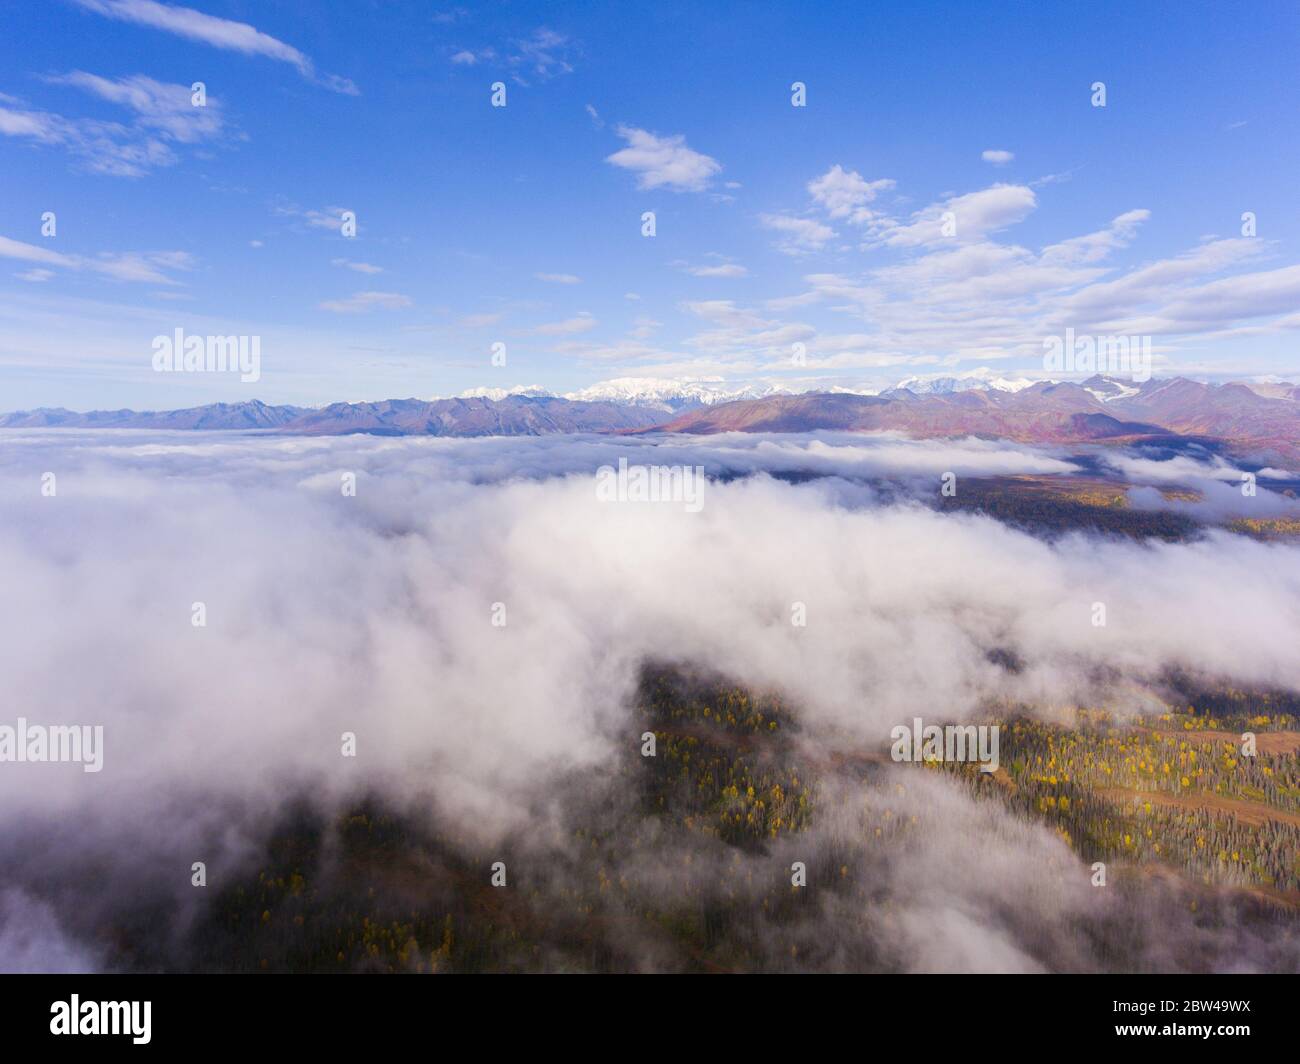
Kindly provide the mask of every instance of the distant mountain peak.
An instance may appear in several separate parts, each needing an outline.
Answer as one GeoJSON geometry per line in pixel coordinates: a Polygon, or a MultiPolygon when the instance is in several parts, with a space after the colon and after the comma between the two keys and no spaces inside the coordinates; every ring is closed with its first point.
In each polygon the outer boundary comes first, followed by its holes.
{"type": "Polygon", "coordinates": [[[773,394],[789,394],[787,389],[768,384],[735,386],[729,387],[718,378],[686,378],[680,379],[636,377],[610,379],[564,395],[570,401],[594,402],[610,402],[619,405],[639,406],[671,413],[743,399],[761,398],[773,394]]]}
{"type": "Polygon", "coordinates": [[[477,387],[460,392],[455,398],[463,399],[476,398],[484,398],[496,401],[515,396],[540,397],[554,397],[554,393],[538,385],[517,386],[509,388],[489,387],[477,387]]]}
{"type": "Polygon", "coordinates": [[[334,403],[320,407],[274,406],[257,399],[160,412],[123,410],[80,413],[56,407],[0,415],[0,428],[261,430],[318,435],[369,433],[389,435],[499,436],[594,432],[675,431],[693,433],[736,431],[896,431],[919,437],[977,435],[1051,444],[1159,436],[1222,440],[1252,452],[1281,456],[1284,462],[1300,461],[1300,390],[1286,382],[1211,384],[1180,378],[1133,382],[1101,374],[1079,381],[1025,381],[983,377],[918,378],[879,394],[839,384],[798,393],[767,383],[730,389],[717,379],[676,381],[660,378],[621,378],[559,397],[537,386],[470,390],[455,398],[431,400],[413,398],[334,403]]]}
{"type": "Polygon", "coordinates": [[[1103,403],[1119,399],[1127,399],[1139,394],[1141,390],[1140,385],[1100,374],[1096,374],[1081,382],[1079,386],[1103,403]]]}
{"type": "Polygon", "coordinates": [[[1036,384],[1034,380],[1026,378],[1011,378],[972,374],[964,376],[912,377],[905,378],[897,384],[879,393],[885,395],[905,390],[919,396],[952,394],[965,391],[986,390],[1009,392],[1017,392],[1036,384]]]}

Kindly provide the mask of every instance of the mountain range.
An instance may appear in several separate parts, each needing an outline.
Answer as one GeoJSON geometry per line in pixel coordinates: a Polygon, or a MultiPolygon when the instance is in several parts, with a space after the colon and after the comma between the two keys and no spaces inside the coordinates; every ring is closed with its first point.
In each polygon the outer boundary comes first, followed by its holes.
{"type": "Polygon", "coordinates": [[[461,393],[457,398],[486,398],[498,400],[516,396],[561,398],[578,402],[607,402],[619,405],[643,407],[670,413],[741,399],[759,398],[775,394],[795,394],[790,390],[772,384],[729,387],[720,381],[712,379],[680,379],[624,377],[612,379],[559,396],[537,385],[509,388],[477,388],[461,393]]]}
{"type": "Polygon", "coordinates": [[[483,397],[425,400],[415,398],[366,402],[340,402],[317,408],[266,405],[257,399],[235,404],[221,403],[167,412],[103,411],[80,413],[58,408],[0,415],[0,428],[103,428],[244,430],[270,429],[285,433],[313,435],[342,435],[346,434],[483,436],[599,432],[645,428],[666,420],[664,413],[657,409],[597,402],[576,402],[552,396],[516,395],[495,399],[483,397]]]}
{"type": "MultiPolygon", "coordinates": [[[[663,378],[625,377],[612,379],[558,396],[572,401],[601,402],[646,407],[673,413],[740,400],[766,398],[771,396],[802,394],[795,390],[771,382],[730,387],[720,380],[708,378],[667,379],[663,378]]],[[[975,376],[947,377],[909,377],[889,389],[836,386],[825,389],[830,394],[886,395],[906,388],[917,395],[942,394],[971,390],[1015,391],[1033,384],[1034,380],[975,376]]],[[[481,397],[501,399],[513,396],[554,396],[551,392],[537,385],[510,388],[479,388],[460,393],[459,398],[481,397]]]]}
{"type": "Polygon", "coordinates": [[[536,388],[432,400],[408,399],[331,404],[320,408],[269,405],[256,400],[161,412],[37,410],[0,415],[0,428],[257,429],[308,435],[350,434],[469,436],[658,431],[704,434],[724,432],[895,431],[917,437],[976,435],[1036,443],[1126,442],[1174,437],[1223,442],[1237,450],[1300,460],[1300,387],[1285,382],[1208,384],[1183,378],[1132,382],[1099,375],[1080,382],[981,380],[954,378],[907,382],[876,394],[843,389],[795,394],[769,387],[728,392],[708,382],[675,382],[623,377],[561,398],[536,388]]]}
{"type": "Polygon", "coordinates": [[[1127,442],[1165,437],[1199,438],[1223,441],[1240,451],[1300,459],[1300,388],[1287,385],[1266,396],[1241,383],[1215,385],[1179,378],[1134,383],[1096,375],[1080,383],[1041,381],[1013,391],[985,388],[919,396],[908,389],[895,389],[877,396],[813,394],[728,403],[686,413],[658,427],[662,431],[703,434],[733,431],[802,432],[825,429],[849,431],[897,431],[916,437],[975,435],[1038,443],[1127,442]]]}

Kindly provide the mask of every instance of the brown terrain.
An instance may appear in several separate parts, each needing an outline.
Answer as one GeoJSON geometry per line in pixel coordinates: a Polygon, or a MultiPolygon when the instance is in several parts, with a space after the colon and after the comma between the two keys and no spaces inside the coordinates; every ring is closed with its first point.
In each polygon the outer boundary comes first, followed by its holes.
{"type": "Polygon", "coordinates": [[[976,436],[1045,444],[1150,443],[1176,448],[1225,449],[1282,463],[1300,461],[1300,388],[1290,385],[1207,384],[1182,378],[1152,380],[1133,387],[1099,376],[1080,382],[1041,382],[1016,392],[977,389],[922,397],[902,388],[880,394],[810,393],[741,400],[700,407],[675,417],[659,408],[608,402],[582,402],[547,396],[516,395],[497,400],[481,398],[334,403],[319,409],[269,405],[256,400],[164,412],[38,410],[0,414],[0,428],[265,429],[284,433],[472,436],[664,431],[697,434],[728,432],[894,431],[921,438],[976,436]]]}
{"type": "Polygon", "coordinates": [[[922,438],[968,435],[1009,439],[1027,443],[1154,442],[1200,444],[1212,449],[1221,441],[1237,450],[1275,456],[1280,460],[1300,459],[1300,403],[1293,398],[1264,396],[1240,384],[1210,385],[1180,378],[1147,382],[1132,396],[1103,400],[1088,389],[1106,383],[1096,378],[1079,384],[1043,382],[1016,392],[970,390],[946,395],[915,396],[905,390],[884,395],[816,394],[771,397],[720,404],[684,414],[659,427],[662,431],[703,434],[733,431],[793,432],[819,430],[868,431],[891,430],[922,438]]]}

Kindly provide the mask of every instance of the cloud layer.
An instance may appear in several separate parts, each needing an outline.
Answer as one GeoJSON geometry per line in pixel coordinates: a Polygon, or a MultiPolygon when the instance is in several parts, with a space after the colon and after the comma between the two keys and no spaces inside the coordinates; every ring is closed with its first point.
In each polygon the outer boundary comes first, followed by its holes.
{"type": "MultiPolygon", "coordinates": [[[[77,880],[74,861],[57,873],[62,898],[109,898],[138,875],[188,898],[188,864],[205,856],[226,867],[254,848],[272,810],[307,789],[323,803],[373,791],[405,806],[431,794],[443,816],[486,845],[526,826],[538,801],[575,773],[598,772],[630,736],[624,708],[645,659],[701,664],[760,689],[779,689],[798,707],[805,741],[816,749],[881,749],[892,726],[915,715],[953,719],[977,715],[989,697],[1060,708],[1088,698],[1125,697],[1115,680],[1150,681],[1173,664],[1242,684],[1267,682],[1300,691],[1300,551],[1217,535],[1193,544],[1153,546],[1070,537],[1050,545],[981,518],[945,515],[905,502],[887,506],[861,481],[833,478],[797,485],[758,475],[709,481],[703,509],[598,502],[592,474],[621,452],[633,461],[733,463],[733,471],[803,468],[933,478],[941,468],[1042,472],[1065,464],[1058,458],[974,442],[954,446],[887,441],[861,450],[826,440],[670,442],[599,440],[277,439],[252,435],[12,433],[0,459],[0,563],[8,574],[0,656],[14,712],[34,722],[104,724],[104,771],[91,775],[70,766],[8,765],[0,775],[0,841],[13,911],[40,911],[52,937],[64,935],[32,889],[52,874],[21,841],[54,824],[64,853],[105,858],[116,886],[77,880]],[[989,661],[994,649],[1012,650],[1026,665],[1016,676],[989,661]],[[357,734],[359,758],[340,758],[340,735],[357,734]],[[1107,602],[1109,626],[1091,626],[1093,602],[1107,602]],[[57,496],[41,497],[41,472],[57,474],[57,496]],[[789,624],[793,602],[806,604],[807,628],[789,624]],[[207,627],[191,625],[193,603],[205,604],[207,627]],[[356,496],[341,492],[344,473],[356,474],[356,496]],[[491,624],[495,603],[507,610],[506,627],[491,624]]],[[[980,929],[930,892],[904,919],[899,944],[915,967],[1035,969],[1015,938],[980,929]],[[943,916],[972,952],[919,954],[926,929],[943,916]]],[[[1036,829],[1018,827],[990,853],[987,876],[930,878],[980,911],[1002,875],[1051,914],[1087,905],[1073,886],[1055,901],[1034,854],[1046,846],[1065,869],[1073,858],[1036,829]]],[[[988,817],[943,788],[916,807],[919,815],[980,825],[988,817]]],[[[912,864],[882,869],[904,898],[946,855],[928,848],[912,864]]],[[[30,963],[12,929],[0,967],[30,963]]]]}

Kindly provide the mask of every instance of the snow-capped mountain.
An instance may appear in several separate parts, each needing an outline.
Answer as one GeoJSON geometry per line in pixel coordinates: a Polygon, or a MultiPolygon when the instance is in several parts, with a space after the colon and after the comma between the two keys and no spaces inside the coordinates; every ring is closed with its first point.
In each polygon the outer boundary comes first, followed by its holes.
{"type": "Polygon", "coordinates": [[[620,405],[636,406],[675,412],[741,399],[754,399],[776,394],[791,394],[789,390],[771,385],[729,387],[717,379],[673,379],[628,377],[608,380],[564,395],[567,400],[589,402],[608,402],[620,405]]]}
{"type": "Polygon", "coordinates": [[[1099,374],[1091,377],[1081,383],[1081,387],[1103,403],[1130,398],[1139,394],[1142,390],[1139,385],[1099,374]]]}
{"type": "Polygon", "coordinates": [[[472,398],[484,398],[498,401],[513,396],[542,397],[554,397],[554,393],[538,385],[516,386],[510,388],[488,387],[477,387],[460,392],[455,398],[467,399],[472,398]]]}
{"type": "MultiPolygon", "coordinates": [[[[558,396],[571,401],[612,403],[674,414],[727,402],[800,394],[897,395],[905,389],[916,396],[947,395],[969,390],[987,390],[1014,393],[1036,383],[1029,379],[969,375],[961,377],[910,377],[887,389],[869,383],[821,385],[805,381],[795,388],[764,382],[735,385],[718,378],[680,378],[622,377],[604,381],[558,396]]],[[[478,387],[459,392],[455,399],[482,398],[498,400],[517,396],[551,398],[558,395],[538,385],[509,387],[478,387]]]]}
{"type": "Polygon", "coordinates": [[[896,431],[923,438],[975,435],[1037,443],[1064,444],[1148,440],[1209,446],[1206,441],[1220,441],[1244,453],[1290,464],[1300,458],[1300,401],[1262,396],[1240,382],[1210,384],[1184,378],[1156,379],[1138,383],[1095,375],[1083,381],[1040,381],[1016,391],[963,389],[945,394],[918,395],[907,389],[894,389],[876,396],[825,393],[782,396],[685,412],[659,428],[666,432],[693,434],[724,432],[896,431]]]}
{"type": "Polygon", "coordinates": [[[541,388],[480,389],[457,398],[433,400],[405,399],[333,404],[317,409],[268,405],[255,401],[159,412],[39,410],[0,414],[0,429],[92,428],[269,430],[288,434],[337,435],[362,432],[384,435],[507,436],[652,430],[694,434],[725,432],[897,431],[921,438],[975,435],[1037,443],[1062,444],[1155,440],[1222,441],[1246,454],[1263,455],[1271,464],[1300,462],[1300,388],[1272,381],[1275,396],[1265,396],[1241,382],[1209,383],[1182,378],[1154,379],[1139,383],[1097,375],[1080,382],[1040,380],[1027,387],[1000,388],[992,381],[922,395],[901,387],[875,395],[845,385],[820,387],[795,393],[769,384],[728,389],[716,381],[616,380],[563,397],[541,394],[541,388]]]}
{"type": "Polygon", "coordinates": [[[945,395],[971,390],[986,390],[1016,393],[1036,383],[1033,379],[1019,378],[989,377],[972,375],[960,377],[949,376],[925,378],[913,376],[904,379],[892,387],[879,393],[885,395],[905,389],[916,395],[945,395]]]}

